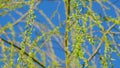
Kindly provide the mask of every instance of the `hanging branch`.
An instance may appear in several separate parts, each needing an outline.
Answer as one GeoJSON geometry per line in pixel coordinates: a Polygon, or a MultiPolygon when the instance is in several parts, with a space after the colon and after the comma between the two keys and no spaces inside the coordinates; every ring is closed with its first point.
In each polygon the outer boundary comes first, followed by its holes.
{"type": "Polygon", "coordinates": [[[69,23],[70,11],[70,0],[66,0],[65,2],[66,6],[66,18],[67,16],[66,20],[67,18],[66,22],[66,26],[65,39],[64,41],[66,53],[66,68],[69,68],[69,56],[68,51],[69,53],[68,48],[68,38],[69,40],[68,35],[68,31],[69,23]]]}
{"type": "MultiPolygon", "coordinates": [[[[31,57],[33,61],[39,65],[40,66],[44,68],[46,67],[34,57],[32,57],[26,52],[24,52],[24,55],[31,57]]],[[[6,40],[0,37],[0,41],[1,40],[10,45],[11,45],[17,49],[20,50],[22,49],[16,45],[12,42],[6,40]]]]}

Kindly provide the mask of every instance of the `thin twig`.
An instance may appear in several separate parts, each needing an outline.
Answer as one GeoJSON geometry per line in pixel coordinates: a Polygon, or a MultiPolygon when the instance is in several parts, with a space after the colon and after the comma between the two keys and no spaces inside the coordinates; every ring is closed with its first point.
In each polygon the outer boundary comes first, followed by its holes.
{"type": "MultiPolygon", "coordinates": [[[[21,48],[16,45],[12,42],[6,40],[0,37],[0,39],[6,43],[11,45],[15,47],[16,49],[21,50],[21,48]]],[[[33,61],[42,67],[45,68],[45,66],[35,58],[33,57],[31,57],[33,61]]],[[[30,55],[26,52],[24,52],[25,55],[30,57],[30,55]]]]}

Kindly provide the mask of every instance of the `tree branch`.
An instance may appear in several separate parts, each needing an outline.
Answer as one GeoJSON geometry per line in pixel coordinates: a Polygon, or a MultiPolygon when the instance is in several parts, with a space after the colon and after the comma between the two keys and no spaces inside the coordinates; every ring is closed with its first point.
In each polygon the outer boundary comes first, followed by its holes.
{"type": "MultiPolygon", "coordinates": [[[[93,53],[88,59],[88,62],[90,62],[98,52],[101,47],[103,42],[103,38],[101,38],[100,42],[97,48],[93,53]]],[[[114,29],[114,26],[117,24],[113,24],[113,25],[109,27],[109,28],[106,32],[107,35],[113,27],[114,29]]],[[[85,62],[82,67],[83,68],[85,67],[85,62]]]]}
{"type": "Polygon", "coordinates": [[[68,39],[69,41],[68,35],[68,31],[69,23],[71,22],[68,21],[70,16],[70,0],[66,0],[65,2],[66,12],[66,29],[64,37],[65,38],[64,41],[66,53],[66,68],[70,68],[69,63],[69,55],[68,52],[69,54],[68,45],[68,39]]]}
{"type": "MultiPolygon", "coordinates": [[[[6,40],[0,37],[0,39],[6,43],[11,45],[15,47],[16,49],[21,50],[21,48],[16,45],[12,42],[6,40]]],[[[33,57],[31,57],[33,61],[39,65],[40,66],[44,68],[45,68],[45,66],[35,58],[33,57]]],[[[28,53],[26,52],[24,52],[25,55],[30,57],[28,53]]]]}

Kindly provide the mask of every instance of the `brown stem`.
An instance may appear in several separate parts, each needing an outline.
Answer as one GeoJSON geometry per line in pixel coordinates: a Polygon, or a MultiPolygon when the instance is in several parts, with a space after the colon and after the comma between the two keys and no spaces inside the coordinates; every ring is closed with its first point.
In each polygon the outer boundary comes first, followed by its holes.
{"type": "Polygon", "coordinates": [[[66,53],[66,68],[70,68],[69,61],[69,56],[68,51],[69,53],[68,48],[68,38],[69,40],[68,35],[68,31],[69,23],[71,22],[68,22],[70,15],[70,0],[66,0],[65,2],[66,6],[66,15],[67,19],[66,22],[66,26],[65,39],[64,41],[66,53]]]}
{"type": "MultiPolygon", "coordinates": [[[[1,40],[8,44],[9,44],[13,46],[19,50],[21,50],[21,48],[16,45],[12,42],[10,42],[0,37],[1,40]]],[[[45,66],[35,58],[33,57],[31,57],[33,61],[42,67],[45,68],[45,66]]],[[[30,55],[26,52],[23,53],[27,56],[28,56],[30,55]]]]}

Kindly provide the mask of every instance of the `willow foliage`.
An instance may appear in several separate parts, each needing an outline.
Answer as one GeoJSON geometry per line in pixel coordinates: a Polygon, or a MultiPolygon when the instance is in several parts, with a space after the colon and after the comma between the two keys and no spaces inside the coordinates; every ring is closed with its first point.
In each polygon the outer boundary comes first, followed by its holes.
{"type": "Polygon", "coordinates": [[[23,0],[0,0],[0,64],[1,68],[55,68],[86,68],[84,67],[91,68],[99,68],[97,67],[106,68],[113,68],[115,63],[112,61],[119,61],[113,57],[117,56],[119,60],[120,54],[120,42],[119,44],[120,36],[120,4],[119,6],[120,1],[102,0],[62,0],[64,1],[56,0],[23,0]],[[57,6],[51,6],[53,5],[51,4],[55,5],[57,6]],[[46,4],[47,6],[44,5],[46,4]],[[64,7],[59,7],[62,6],[64,7]]]}

